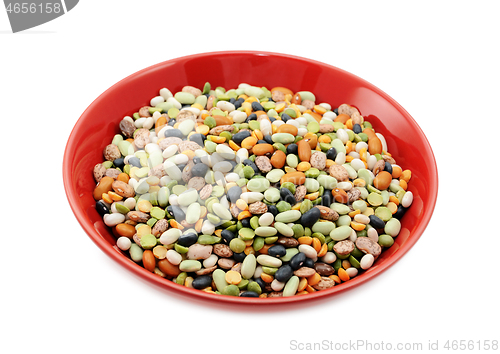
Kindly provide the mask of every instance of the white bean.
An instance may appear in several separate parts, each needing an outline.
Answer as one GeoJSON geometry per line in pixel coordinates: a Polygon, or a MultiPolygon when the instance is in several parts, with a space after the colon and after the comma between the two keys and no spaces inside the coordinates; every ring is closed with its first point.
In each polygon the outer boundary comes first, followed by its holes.
{"type": "Polygon", "coordinates": [[[286,283],[281,282],[276,279],[274,279],[271,283],[271,288],[275,291],[280,291],[284,288],[285,284],[286,283]]]}
{"type": "Polygon", "coordinates": [[[413,194],[411,191],[407,191],[404,195],[402,199],[401,203],[403,207],[407,208],[412,204],[413,200],[413,194]]]}
{"type": "Polygon", "coordinates": [[[159,103],[165,102],[165,98],[161,96],[156,96],[150,100],[150,104],[152,107],[156,107],[159,103]]]}
{"type": "Polygon", "coordinates": [[[374,256],[371,254],[366,254],[361,258],[360,263],[361,268],[365,270],[369,268],[373,265],[374,261],[374,256]]]}
{"type": "Polygon", "coordinates": [[[321,256],[321,261],[325,263],[330,264],[335,262],[337,258],[334,252],[328,251],[322,258],[321,256]]]}
{"type": "Polygon", "coordinates": [[[104,223],[109,227],[113,227],[125,221],[125,215],[124,215],[120,213],[114,213],[110,214],[105,214],[103,218],[104,223]]]}
{"type": "Polygon", "coordinates": [[[172,249],[169,249],[166,254],[166,258],[171,264],[175,265],[179,265],[182,260],[182,255],[172,249]]]}
{"type": "Polygon", "coordinates": [[[217,263],[218,259],[218,256],[215,254],[211,254],[210,256],[203,261],[203,267],[208,268],[212,267],[213,266],[217,263]]]}
{"type": "Polygon", "coordinates": [[[173,95],[170,90],[166,88],[161,88],[163,89],[160,89],[159,93],[164,99],[165,100],[166,100],[171,97],[173,97],[173,95]]]}
{"type": "Polygon", "coordinates": [[[131,240],[127,237],[126,237],[123,236],[118,238],[116,243],[118,248],[119,248],[124,251],[127,251],[131,246],[131,240]]]}
{"type": "Polygon", "coordinates": [[[371,228],[367,230],[367,237],[371,239],[372,241],[377,242],[378,242],[378,235],[379,237],[377,230],[375,228],[371,228]]]}
{"type": "Polygon", "coordinates": [[[354,278],[358,273],[358,272],[357,268],[351,267],[347,269],[346,268],[346,273],[348,274],[350,278],[354,278]]]}

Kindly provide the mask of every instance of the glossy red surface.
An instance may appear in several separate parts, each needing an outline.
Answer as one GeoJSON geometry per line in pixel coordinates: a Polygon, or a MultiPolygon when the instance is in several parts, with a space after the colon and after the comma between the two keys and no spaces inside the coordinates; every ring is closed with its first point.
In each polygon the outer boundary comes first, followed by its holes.
{"type": "Polygon", "coordinates": [[[423,132],[410,115],[394,100],[375,86],[356,76],[335,67],[309,59],[269,52],[237,51],[205,53],[170,60],[150,67],[133,74],[114,85],[97,98],[86,110],[78,120],[69,137],[64,155],[63,168],[64,185],[69,203],[79,223],[91,239],[109,256],[130,271],[154,284],[179,294],[201,299],[234,304],[267,305],[289,304],[326,298],[357,286],[379,274],[399,260],[420,238],[433,213],[438,191],[438,174],[433,152],[423,132]],[[389,149],[399,165],[412,171],[412,178],[408,186],[414,195],[414,202],[402,220],[402,229],[393,246],[384,252],[372,268],[353,279],[330,289],[306,295],[283,298],[257,299],[215,295],[177,285],[149,272],[126,257],[115,245],[115,238],[96,211],[92,192],[95,185],[92,173],[93,166],[102,161],[102,150],[118,132],[118,123],[126,115],[131,115],[139,107],[149,104],[149,100],[158,94],[159,89],[167,87],[173,92],[179,91],[185,85],[202,87],[207,80],[212,86],[235,87],[242,82],[266,87],[283,86],[295,91],[306,90],[314,92],[318,102],[327,102],[335,106],[346,103],[356,106],[364,117],[371,122],[376,130],[385,136],[389,149]]]}

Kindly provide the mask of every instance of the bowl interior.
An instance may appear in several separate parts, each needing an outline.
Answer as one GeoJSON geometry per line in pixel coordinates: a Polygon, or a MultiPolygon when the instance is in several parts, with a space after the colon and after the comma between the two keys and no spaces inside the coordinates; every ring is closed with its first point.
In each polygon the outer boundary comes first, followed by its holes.
{"type": "Polygon", "coordinates": [[[411,248],[421,235],[429,221],[436,201],[438,181],[436,164],[432,150],[423,132],[407,112],[389,96],[361,78],[329,65],[307,59],[274,53],[258,52],[219,52],[201,54],[170,60],[142,70],[122,80],[103,93],[90,105],[77,122],[68,140],[63,161],[63,176],[66,193],[71,207],[77,219],[90,238],[107,254],[126,268],[160,286],[186,294],[211,300],[253,304],[272,304],[311,300],[337,293],[360,284],[378,274],[393,264],[411,248]],[[402,229],[393,246],[384,252],[374,266],[354,279],[330,289],[308,295],[287,298],[257,299],[222,296],[205,293],[180,286],[150,273],[124,256],[115,245],[115,238],[96,211],[92,192],[95,185],[92,172],[93,166],[103,160],[102,152],[105,146],[110,143],[114,135],[119,133],[118,123],[124,116],[133,114],[141,106],[148,105],[151,98],[157,95],[160,88],[167,87],[173,92],[180,91],[185,84],[202,88],[208,80],[213,87],[233,88],[243,82],[270,88],[277,86],[289,87],[292,91],[307,90],[315,93],[317,102],[326,102],[336,106],[346,103],[357,107],[362,115],[386,138],[389,150],[403,169],[410,169],[413,173],[408,189],[414,193],[414,202],[402,220],[402,229]]]}

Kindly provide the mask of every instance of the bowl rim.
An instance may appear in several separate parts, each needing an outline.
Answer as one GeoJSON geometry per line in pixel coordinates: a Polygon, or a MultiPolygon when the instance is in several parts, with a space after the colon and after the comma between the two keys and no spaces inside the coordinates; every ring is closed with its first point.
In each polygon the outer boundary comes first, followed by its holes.
{"type": "Polygon", "coordinates": [[[181,295],[187,295],[191,299],[208,300],[213,303],[243,306],[293,304],[297,302],[313,303],[317,300],[336,295],[371,280],[385,271],[402,258],[418,241],[425,230],[433,214],[438,194],[438,173],[436,161],[432,148],[427,138],[419,125],[405,109],[389,95],[374,85],[362,78],[347,71],[326,63],[311,59],[294,55],[266,51],[244,50],[230,50],[198,53],[174,58],[154,64],[129,75],[114,84],[99,95],[84,111],[75,124],[68,138],[63,157],[63,182],[65,193],[73,213],[80,225],[94,243],[106,254],[131,272],[155,285],[181,295]],[[233,55],[264,56],[287,59],[306,63],[337,71],[361,83],[382,97],[415,126],[432,160],[427,162],[430,174],[433,179],[429,184],[429,198],[426,210],[413,233],[398,250],[384,263],[371,271],[367,276],[361,275],[341,284],[328,289],[311,293],[305,296],[299,296],[268,298],[251,298],[219,295],[185,287],[151,273],[122,255],[111,245],[98,235],[93,225],[82,210],[77,207],[79,197],[72,188],[74,184],[74,177],[71,172],[71,159],[70,152],[76,149],[75,137],[86,116],[90,114],[94,106],[105,99],[114,91],[127,82],[166,66],[179,62],[208,57],[233,55]]]}

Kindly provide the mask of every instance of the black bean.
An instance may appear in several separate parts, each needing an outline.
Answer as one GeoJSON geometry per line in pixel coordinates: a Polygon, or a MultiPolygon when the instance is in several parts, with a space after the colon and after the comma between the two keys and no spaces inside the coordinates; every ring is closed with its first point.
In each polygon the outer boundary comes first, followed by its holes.
{"type": "Polygon", "coordinates": [[[183,246],[188,247],[196,243],[198,239],[198,235],[197,234],[193,232],[191,232],[181,235],[177,241],[178,244],[183,246]]]}
{"type": "Polygon", "coordinates": [[[282,245],[278,245],[280,244],[272,246],[268,249],[268,255],[275,257],[282,257],[286,255],[286,248],[282,245]]]}
{"type": "Polygon", "coordinates": [[[128,164],[132,166],[135,166],[141,168],[142,166],[140,162],[140,159],[134,156],[133,156],[128,159],[128,164]]]}
{"type": "Polygon", "coordinates": [[[314,264],[315,264],[314,260],[310,258],[306,258],[306,259],[303,264],[302,266],[304,267],[313,268],[314,268],[314,264]]]}
{"type": "Polygon", "coordinates": [[[289,120],[292,118],[287,114],[285,113],[282,113],[281,118],[285,123],[289,120]]]}
{"type": "Polygon", "coordinates": [[[319,219],[321,215],[320,209],[316,208],[312,208],[301,216],[301,224],[305,227],[312,227],[319,219]]]}
{"type": "Polygon", "coordinates": [[[333,111],[337,116],[338,114],[338,108],[334,108],[336,109],[333,109],[333,111]]]}
{"type": "Polygon", "coordinates": [[[227,192],[227,199],[232,203],[236,203],[236,202],[240,197],[242,193],[242,188],[238,186],[232,186],[227,192]]]}
{"type": "Polygon", "coordinates": [[[229,230],[225,229],[227,230],[223,230],[221,233],[222,240],[227,244],[229,244],[231,240],[235,238],[236,237],[234,233],[229,230]]]}
{"type": "Polygon", "coordinates": [[[267,141],[262,139],[263,140],[259,140],[258,139],[257,144],[268,144],[268,142],[267,141]]]}
{"type": "Polygon", "coordinates": [[[297,270],[298,269],[302,266],[305,261],[307,257],[306,256],[303,252],[300,252],[296,254],[290,259],[289,264],[293,270],[297,270]]]}
{"type": "Polygon", "coordinates": [[[268,212],[269,212],[275,216],[279,213],[279,212],[276,206],[274,205],[269,205],[267,206],[268,208],[268,212]]]}
{"type": "Polygon", "coordinates": [[[243,227],[247,228],[251,228],[250,222],[250,218],[244,218],[246,219],[242,219],[241,222],[243,226],[243,227]]]}
{"type": "Polygon", "coordinates": [[[203,134],[195,133],[196,134],[192,134],[189,138],[189,140],[195,142],[202,147],[204,146],[204,142],[206,139],[206,138],[203,134]]]}
{"type": "Polygon", "coordinates": [[[165,137],[173,137],[184,138],[184,136],[182,132],[178,129],[174,129],[176,128],[172,129],[166,129],[164,133],[165,137]]]}
{"type": "Polygon", "coordinates": [[[252,120],[257,120],[257,115],[254,113],[251,114],[247,117],[246,122],[247,123],[252,120]]]}
{"type": "Polygon", "coordinates": [[[252,168],[257,175],[258,173],[259,175],[260,171],[254,162],[253,163],[250,159],[246,159],[243,161],[243,165],[252,167],[252,168]]]}
{"type": "Polygon", "coordinates": [[[272,145],[273,143],[274,145],[273,139],[272,141],[272,136],[270,135],[265,135],[264,138],[264,140],[268,143],[272,145]]]}
{"type": "Polygon", "coordinates": [[[369,217],[370,221],[369,224],[376,229],[381,229],[385,227],[385,222],[375,215],[370,215],[369,217]]]}
{"type": "Polygon", "coordinates": [[[105,215],[110,213],[110,211],[109,209],[103,201],[99,200],[96,204],[96,208],[97,212],[101,215],[102,218],[105,215]]]}
{"type": "Polygon", "coordinates": [[[236,262],[243,262],[243,261],[246,257],[247,255],[243,252],[239,253],[233,253],[233,257],[236,262]]]}
{"type": "Polygon", "coordinates": [[[335,148],[333,147],[329,149],[326,154],[328,160],[329,159],[334,161],[337,155],[337,152],[335,148]]]}
{"type": "Polygon", "coordinates": [[[196,156],[193,158],[193,163],[196,164],[202,163],[202,161],[200,157],[196,156]]]}
{"type": "Polygon", "coordinates": [[[229,101],[231,103],[234,105],[236,101],[237,100],[233,97],[231,97],[229,101]]]}
{"type": "Polygon", "coordinates": [[[209,169],[209,166],[203,163],[198,163],[193,166],[191,171],[193,177],[205,177],[206,174],[209,169]]]}
{"type": "Polygon", "coordinates": [[[358,134],[362,132],[362,129],[360,125],[358,124],[354,124],[353,128],[353,132],[356,134],[358,134]]]}
{"type": "Polygon", "coordinates": [[[249,291],[245,291],[239,294],[240,297],[259,297],[259,294],[255,293],[257,292],[249,291]]]}
{"type": "Polygon", "coordinates": [[[282,200],[292,205],[295,205],[296,203],[295,197],[294,196],[288,188],[281,188],[280,191],[280,196],[282,200]]]}
{"type": "Polygon", "coordinates": [[[122,172],[125,164],[124,163],[124,159],[125,158],[121,157],[119,158],[118,158],[114,160],[113,161],[114,166],[122,170],[122,172]]]}
{"type": "Polygon", "coordinates": [[[198,289],[202,289],[206,288],[210,286],[212,282],[212,277],[209,275],[203,275],[196,277],[192,282],[192,284],[193,288],[198,289]]]}
{"type": "Polygon", "coordinates": [[[172,205],[167,207],[167,212],[179,222],[185,219],[185,215],[184,211],[178,206],[172,205]]]}
{"type": "Polygon", "coordinates": [[[333,202],[333,198],[332,191],[329,189],[325,189],[323,194],[321,198],[322,198],[321,205],[323,206],[330,207],[330,206],[333,202]]]}
{"type": "Polygon", "coordinates": [[[392,165],[387,161],[385,161],[385,163],[384,170],[391,174],[392,174],[393,170],[392,169],[392,165]]]}
{"type": "Polygon", "coordinates": [[[252,135],[251,134],[249,131],[242,131],[237,133],[232,136],[232,139],[236,144],[240,145],[243,140],[248,137],[252,135]]]}
{"type": "Polygon", "coordinates": [[[260,277],[255,279],[254,280],[260,287],[262,291],[266,288],[266,284],[260,277]]]}
{"type": "Polygon", "coordinates": [[[175,124],[176,122],[176,119],[170,119],[167,124],[168,126],[172,126],[172,128],[175,124]]]}
{"type": "Polygon", "coordinates": [[[264,109],[262,105],[258,102],[257,101],[253,101],[251,104],[252,110],[255,111],[264,111],[264,109]]]}
{"type": "Polygon", "coordinates": [[[292,267],[288,264],[281,266],[275,274],[274,276],[276,280],[280,281],[281,282],[286,282],[292,277],[294,269],[293,271],[292,267]]]}
{"type": "Polygon", "coordinates": [[[397,219],[401,219],[406,212],[407,208],[403,207],[400,203],[400,205],[398,205],[397,210],[395,214],[393,214],[393,217],[397,219]]]}
{"type": "Polygon", "coordinates": [[[294,143],[292,143],[287,146],[286,151],[288,155],[292,154],[294,155],[298,155],[298,145],[294,143]]]}

